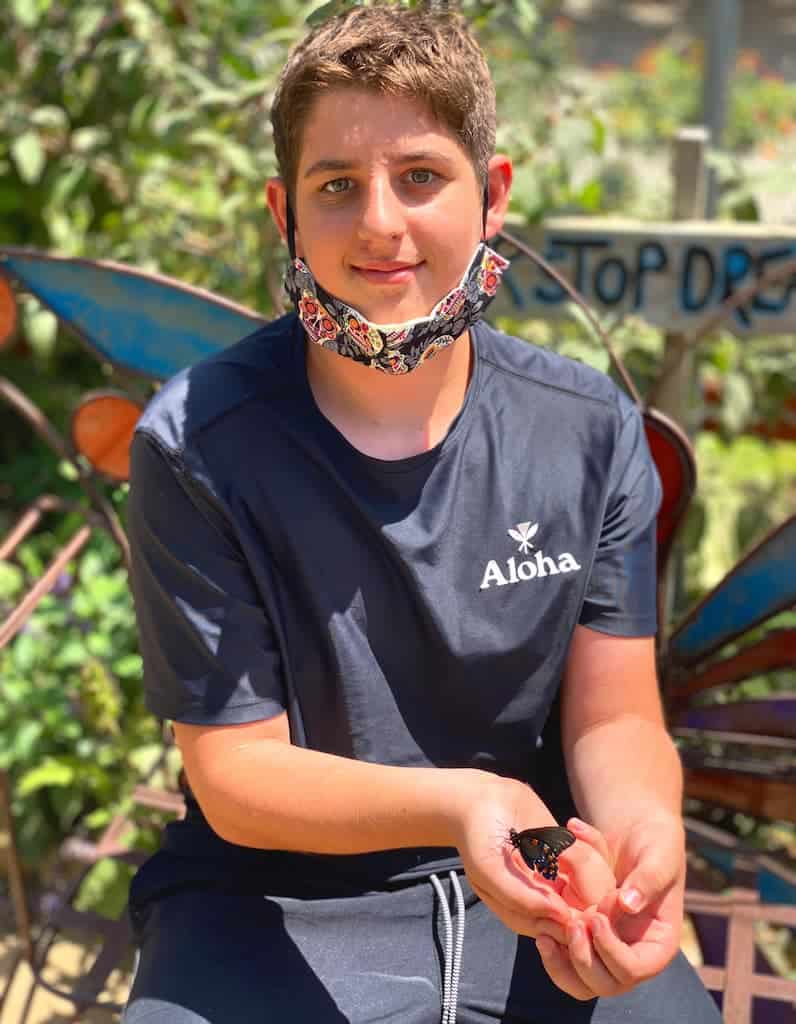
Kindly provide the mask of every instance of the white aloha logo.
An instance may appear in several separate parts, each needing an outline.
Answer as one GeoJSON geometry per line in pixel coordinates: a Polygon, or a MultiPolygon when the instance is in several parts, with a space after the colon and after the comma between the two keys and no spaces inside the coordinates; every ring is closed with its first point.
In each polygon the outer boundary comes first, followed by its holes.
{"type": "MultiPolygon", "coordinates": [[[[535,551],[533,557],[519,562],[515,556],[510,557],[505,563],[500,563],[496,560],[491,560],[487,563],[480,587],[482,591],[494,585],[500,587],[559,574],[579,571],[582,567],[571,553],[565,552],[555,557],[549,556],[540,549],[535,551]]],[[[517,543],[521,554],[528,554],[535,547],[532,541],[539,529],[539,524],[528,521],[518,524],[506,532],[517,543]]]]}
{"type": "Polygon", "coordinates": [[[524,554],[528,553],[534,546],[531,542],[531,538],[535,536],[538,531],[539,527],[538,523],[532,525],[529,521],[515,525],[516,527],[508,530],[509,536],[519,543],[519,551],[524,554]]]}

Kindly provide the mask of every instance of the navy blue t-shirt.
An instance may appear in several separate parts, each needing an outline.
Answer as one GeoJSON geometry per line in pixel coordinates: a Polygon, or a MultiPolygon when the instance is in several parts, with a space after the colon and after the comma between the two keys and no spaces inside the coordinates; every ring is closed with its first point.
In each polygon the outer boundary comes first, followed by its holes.
{"type": "MultiPolygon", "coordinates": [[[[543,794],[541,735],[560,685],[575,624],[624,637],[655,633],[655,523],[661,491],[637,408],[604,374],[478,323],[472,330],[474,365],[464,405],[444,440],[431,451],[391,462],[357,451],[317,408],[307,381],[303,333],[292,313],[171,379],[147,407],[133,442],[128,526],[133,555],[133,581],[149,709],[162,718],[203,725],[251,722],[288,711],[292,742],[325,752],[389,765],[478,767],[527,780],[543,794]]],[[[168,828],[165,849],[176,864],[159,870],[202,879],[229,868],[231,860],[251,871],[333,870],[355,880],[359,872],[390,876],[434,870],[451,861],[455,851],[423,850],[337,858],[244,849],[216,837],[193,802],[186,821],[168,828]]]]}

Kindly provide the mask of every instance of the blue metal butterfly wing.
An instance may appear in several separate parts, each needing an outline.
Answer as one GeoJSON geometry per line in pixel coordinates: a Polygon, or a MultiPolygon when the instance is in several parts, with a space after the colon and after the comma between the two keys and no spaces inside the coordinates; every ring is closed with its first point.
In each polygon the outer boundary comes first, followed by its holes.
{"type": "Polygon", "coordinates": [[[88,344],[101,359],[148,378],[161,380],[244,337],[265,322],[265,318],[250,309],[163,275],[143,272],[119,263],[58,257],[31,250],[0,248],[0,271],[5,272],[36,297],[88,344]]]}
{"type": "Polygon", "coordinates": [[[669,654],[675,662],[686,665],[704,658],[725,644],[796,603],[796,515],[788,519],[735,567],[686,619],[670,639],[669,654]]]}

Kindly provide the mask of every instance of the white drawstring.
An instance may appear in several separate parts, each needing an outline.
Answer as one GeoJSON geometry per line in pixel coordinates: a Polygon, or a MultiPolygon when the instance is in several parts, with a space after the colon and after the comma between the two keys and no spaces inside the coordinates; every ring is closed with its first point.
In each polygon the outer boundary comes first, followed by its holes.
{"type": "Polygon", "coordinates": [[[444,946],[443,953],[444,959],[441,1024],[456,1024],[459,982],[463,949],[465,921],[465,907],[461,886],[456,872],[452,870],[449,874],[456,901],[457,931],[455,946],[453,940],[453,930],[451,912],[441,884],[437,875],[433,873],[430,878],[438,897],[444,925],[444,946]]]}

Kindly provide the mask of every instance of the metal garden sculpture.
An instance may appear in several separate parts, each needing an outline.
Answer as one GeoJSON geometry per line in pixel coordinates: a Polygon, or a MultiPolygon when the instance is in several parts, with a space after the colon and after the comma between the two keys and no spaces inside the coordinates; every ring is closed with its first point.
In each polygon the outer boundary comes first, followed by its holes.
{"type": "MultiPolygon", "coordinates": [[[[672,730],[682,746],[687,796],[750,814],[796,821],[796,692],[751,702],[727,699],[727,687],[760,673],[796,666],[796,628],[777,628],[777,615],[796,605],[796,516],[792,516],[761,542],[682,621],[661,630],[660,680],[672,730]],[[722,702],[704,699],[721,692],[722,702]]],[[[61,258],[34,251],[0,248],[0,344],[13,333],[16,317],[13,285],[30,292],[101,359],[135,376],[156,382],[243,337],[265,321],[257,313],[211,293],[117,263],[61,258]]],[[[796,983],[775,977],[754,948],[754,920],[764,919],[796,927],[796,877],[774,860],[756,857],[724,834],[689,819],[692,884],[703,891],[710,866],[734,882],[745,869],[744,889],[729,896],[691,890],[688,903],[706,961],[700,969],[707,985],[722,994],[726,1021],[743,1024],[752,1020],[752,1002],[756,1000],[754,1021],[774,1024],[796,999],[796,983]]],[[[117,518],[94,481],[95,472],[120,481],[128,476],[128,446],[142,405],[119,391],[87,394],[73,414],[70,442],[66,442],[12,383],[0,378],[0,394],[60,455],[73,463],[88,501],[87,520],[0,629],[0,648],[11,641],[63,568],[98,527],[110,532],[127,558],[126,539],[117,518]]],[[[601,328],[581,303],[609,350],[617,374],[643,411],[649,443],[663,483],[664,497],[658,520],[660,607],[665,609],[663,583],[672,544],[697,482],[691,444],[675,424],[645,405],[601,328]]],[[[10,878],[24,957],[34,969],[35,984],[43,984],[41,972],[52,935],[62,926],[87,924],[72,907],[74,887],[61,897],[34,939],[11,827],[10,878]]],[[[107,975],[130,939],[124,922],[105,927],[105,947],[93,967],[69,995],[79,1017],[86,1006],[96,1004],[107,975]]],[[[27,511],[0,547],[0,559],[8,559],[44,515],[63,510],[59,499],[44,495],[27,511]]],[[[79,857],[88,865],[103,856],[129,856],[121,840],[125,821],[119,817],[96,844],[77,844],[79,857]]],[[[570,285],[519,240],[504,233],[500,248],[533,260],[580,301],[570,285]]],[[[141,790],[140,799],[172,811],[180,807],[180,797],[141,790]]],[[[0,771],[0,827],[11,822],[8,782],[0,771]]]]}

